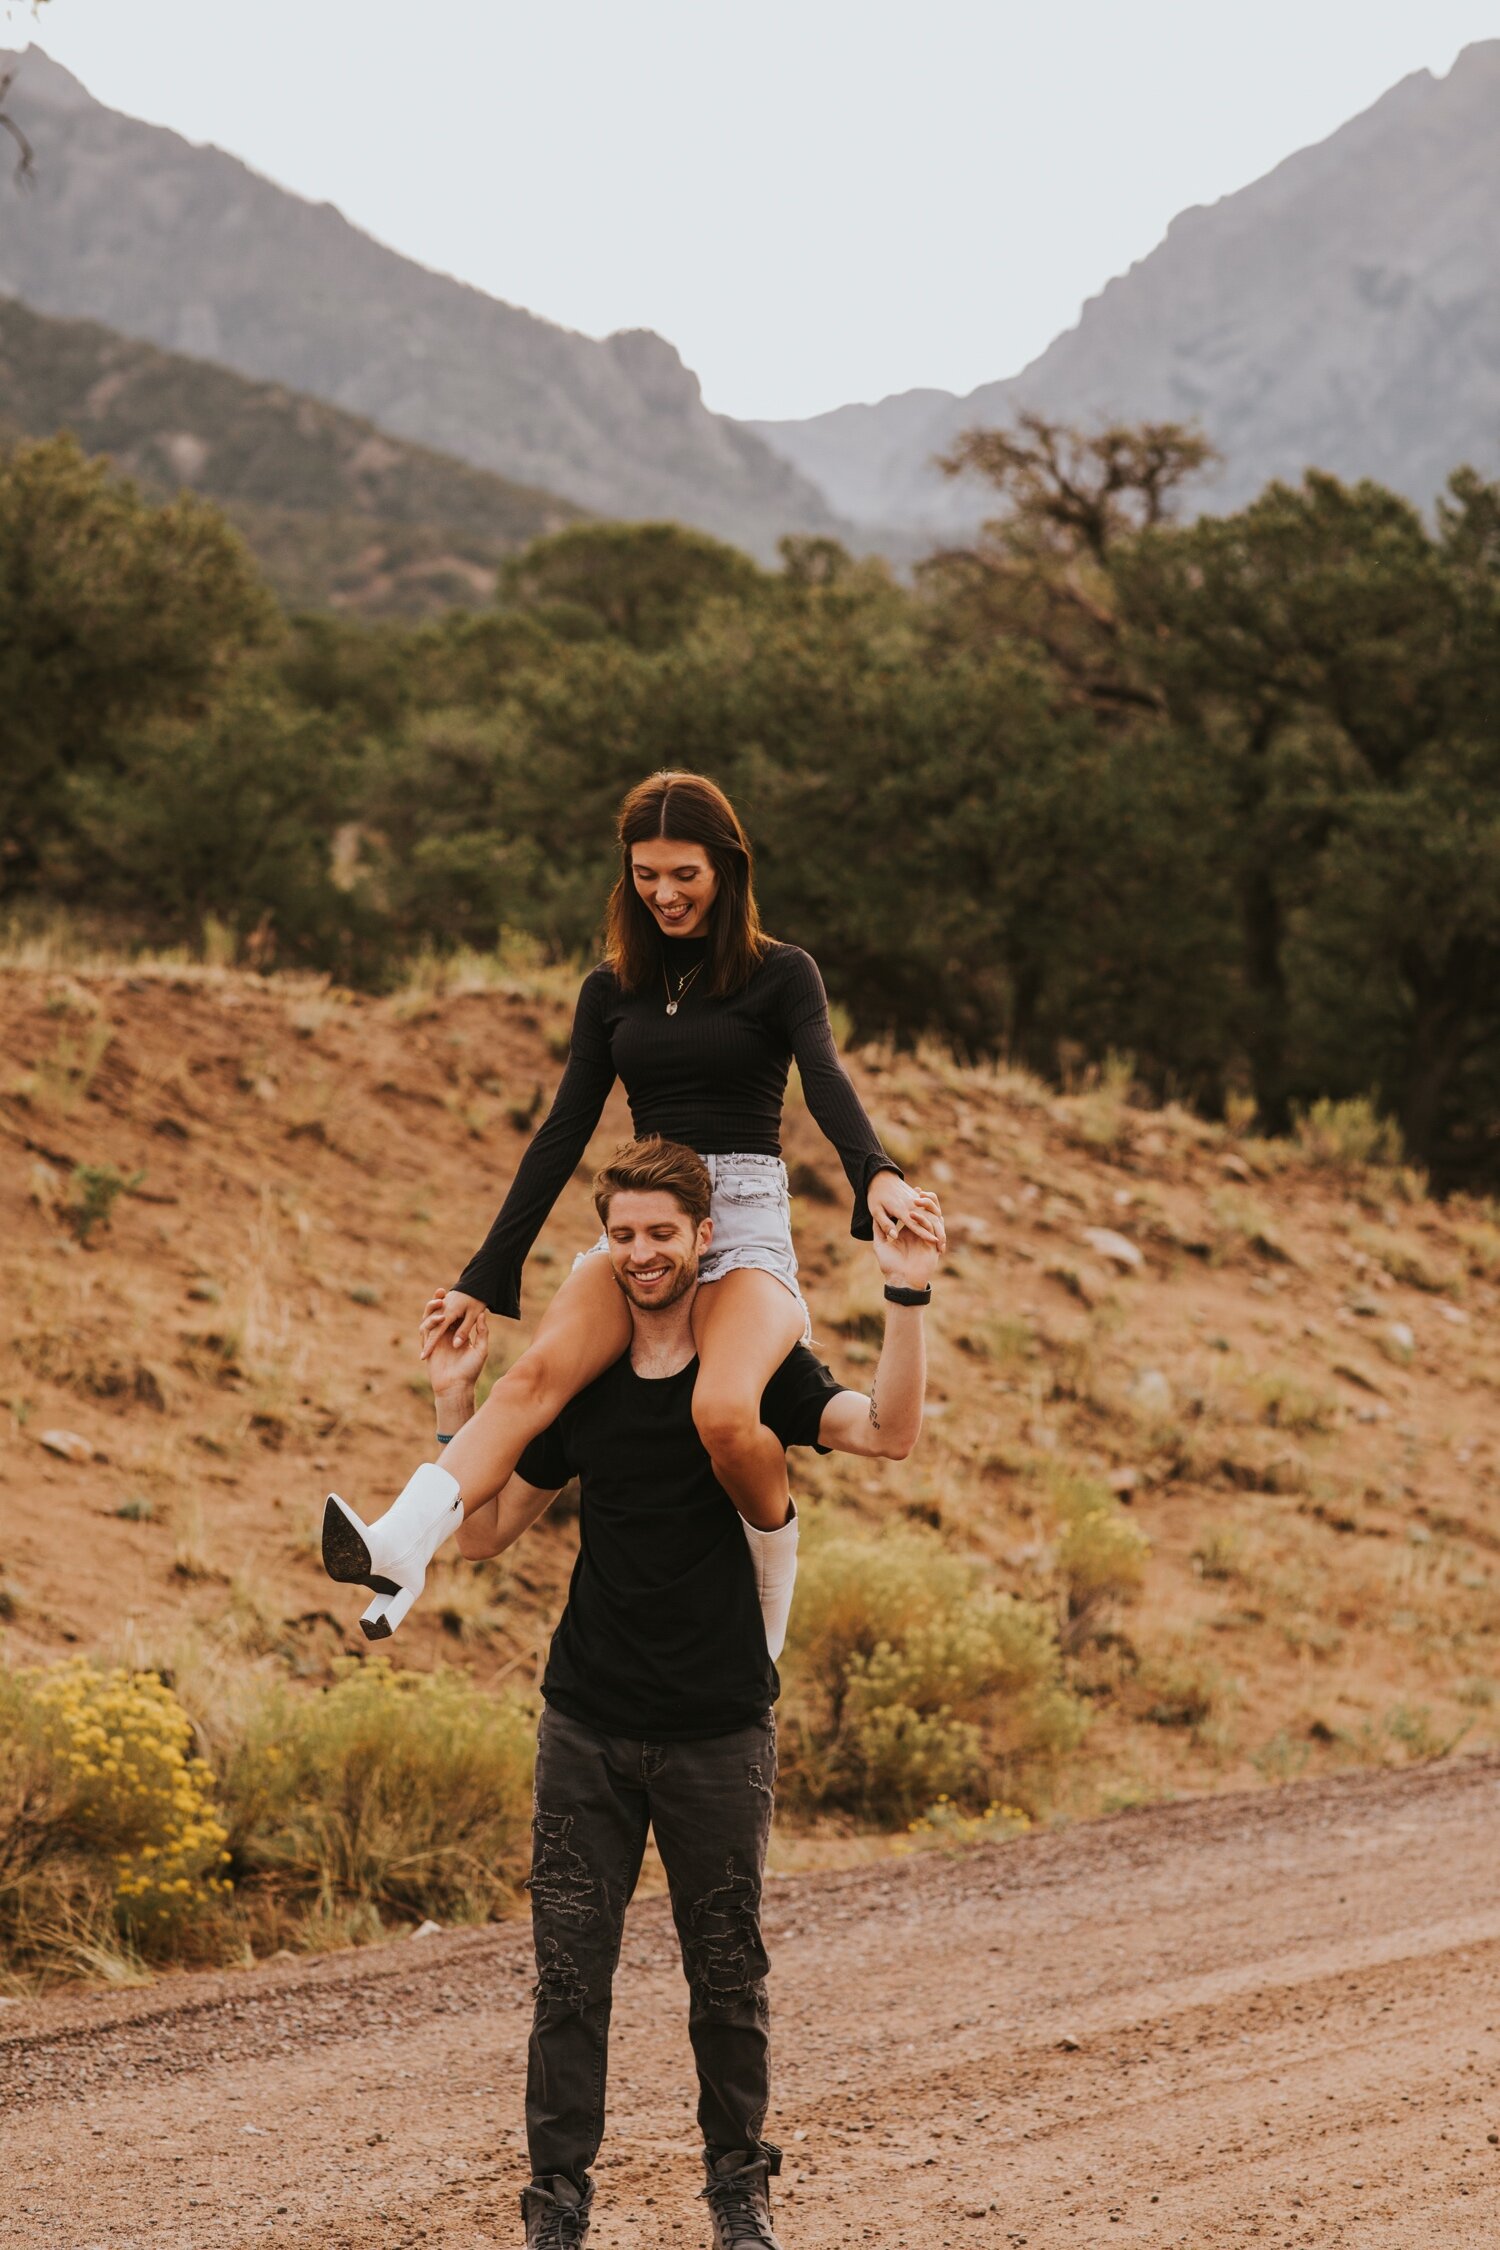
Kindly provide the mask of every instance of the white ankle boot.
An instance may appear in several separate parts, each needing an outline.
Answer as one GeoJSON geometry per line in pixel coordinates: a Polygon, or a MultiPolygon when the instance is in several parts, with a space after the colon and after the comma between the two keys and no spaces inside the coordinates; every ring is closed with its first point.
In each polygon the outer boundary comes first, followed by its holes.
{"type": "Polygon", "coordinates": [[[787,1524],[773,1531],[760,1530],[741,1517],[742,1526],[751,1554],[769,1654],[773,1662],[783,1653],[797,1569],[798,1521],[794,1504],[787,1524]]]}
{"type": "Polygon", "coordinates": [[[336,1493],[327,1497],[322,1532],[322,1555],[325,1569],[336,1581],[366,1585],[376,1594],[359,1621],[367,1639],[386,1638],[396,1630],[423,1589],[427,1567],[438,1547],[462,1523],[464,1515],[458,1481],[437,1463],[420,1464],[395,1502],[377,1522],[367,1526],[336,1493]]]}

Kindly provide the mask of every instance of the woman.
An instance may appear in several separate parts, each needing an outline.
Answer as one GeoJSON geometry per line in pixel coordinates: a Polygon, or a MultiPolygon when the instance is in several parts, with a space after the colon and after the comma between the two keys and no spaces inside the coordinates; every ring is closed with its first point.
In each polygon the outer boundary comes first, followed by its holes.
{"type": "MultiPolygon", "coordinates": [[[[659,772],[627,795],[617,824],[623,862],[608,905],[606,957],[581,988],[563,1080],[482,1248],[423,1323],[424,1357],[447,1331],[461,1347],[485,1308],[518,1318],[522,1264],[557,1197],[581,1159],[617,1075],[627,1088],[636,1135],[658,1134],[698,1150],[713,1176],[713,1243],[703,1258],[693,1319],[699,1358],[693,1416],[718,1478],[748,1523],[766,1532],[786,1525],[790,1508],[784,1450],[760,1419],[759,1400],[772,1373],[811,1326],[798,1282],[779,1129],[789,1065],[796,1060],[808,1108],[840,1155],[854,1195],[852,1234],[869,1240],[877,1224],[894,1239],[904,1226],[941,1247],[944,1237],[937,1198],[911,1188],[881,1146],[834,1048],[820,973],[808,954],[764,936],[753,895],[751,847],[730,801],[713,782],[691,773],[659,772]]],[[[420,1591],[428,1561],[449,1532],[504,1484],[529,1440],[629,1347],[630,1319],[605,1257],[584,1252],[548,1309],[533,1341],[436,1463],[424,1463],[383,1519],[367,1528],[334,1496],[325,1515],[324,1558],[332,1575],[376,1590],[363,1626],[372,1639],[395,1629],[420,1591]]]]}

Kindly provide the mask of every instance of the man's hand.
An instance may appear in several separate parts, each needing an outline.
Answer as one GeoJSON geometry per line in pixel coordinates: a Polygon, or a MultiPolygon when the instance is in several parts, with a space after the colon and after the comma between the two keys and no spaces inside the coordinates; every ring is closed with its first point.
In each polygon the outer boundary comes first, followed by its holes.
{"type": "Polygon", "coordinates": [[[946,1236],[940,1202],[933,1192],[914,1188],[893,1171],[882,1171],[871,1180],[866,1197],[877,1239],[885,1237],[895,1241],[900,1232],[907,1229],[928,1240],[939,1252],[946,1247],[946,1236]]]}
{"type": "Polygon", "coordinates": [[[929,1286],[942,1254],[938,1245],[904,1225],[894,1238],[877,1231],[872,1245],[886,1284],[920,1290],[929,1286]]]}
{"type": "MultiPolygon", "coordinates": [[[[439,1427],[452,1434],[459,1424],[472,1416],[475,1386],[486,1362],[488,1347],[487,1316],[482,1306],[469,1324],[467,1340],[459,1345],[453,1331],[438,1330],[427,1344],[424,1352],[438,1414],[439,1427]]],[[[435,1313],[441,1313],[446,1294],[438,1290],[429,1302],[423,1320],[424,1336],[435,1313]]]]}
{"type": "MultiPolygon", "coordinates": [[[[926,1375],[925,1316],[919,1308],[886,1307],[881,1353],[868,1393],[840,1390],[825,1406],[819,1426],[819,1443],[827,1448],[859,1456],[900,1460],[908,1456],[920,1435],[926,1375]]],[[[910,1228],[901,1227],[893,1238],[877,1233],[872,1247],[887,1285],[919,1291],[927,1289],[942,1253],[937,1245],[910,1228]]]]}

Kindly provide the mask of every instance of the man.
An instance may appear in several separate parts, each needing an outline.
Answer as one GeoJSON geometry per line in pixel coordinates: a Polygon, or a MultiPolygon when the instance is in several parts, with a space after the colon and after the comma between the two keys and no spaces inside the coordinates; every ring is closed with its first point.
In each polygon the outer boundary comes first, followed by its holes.
{"type": "MultiPolygon", "coordinates": [[[[693,1308],[700,1259],[712,1237],[709,1173],[695,1152],[657,1139],[625,1145],[594,1183],[613,1273],[632,1310],[632,1347],[531,1444],[502,1492],[471,1514],[457,1536],[462,1553],[478,1559],[512,1546],[575,1474],[580,1486],[580,1550],[543,1679],[530,1885],[538,1976],[525,2101],[532,2181],[521,2197],[529,2250],[575,2250],[588,2233],[593,2188],[589,2170],[602,2140],[608,2021],[624,1916],[651,1827],[666,1871],[690,1994],[689,2013],[715,2250],[775,2250],[767,2188],[780,2154],[762,2135],[768,2099],[768,2015],[759,1907],[776,1769],[774,1704],[797,1524],[764,1533],[743,1523],[716,1479],[692,1420],[693,1308]]],[[[870,1394],[847,1391],[800,1345],[775,1373],[762,1399],[762,1417],[783,1443],[903,1459],[919,1435],[926,1370],[922,1314],[938,1252],[909,1233],[875,1245],[891,1308],[870,1394]]],[[[472,1411],[483,1345],[459,1355],[446,1343],[431,1360],[439,1431],[449,1436],[472,1411]]]]}

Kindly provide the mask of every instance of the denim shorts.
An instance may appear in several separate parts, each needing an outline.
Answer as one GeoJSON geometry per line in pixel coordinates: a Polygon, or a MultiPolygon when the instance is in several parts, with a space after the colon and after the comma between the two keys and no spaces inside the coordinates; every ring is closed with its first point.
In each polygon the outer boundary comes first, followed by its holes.
{"type": "MultiPolygon", "coordinates": [[[[812,1342],[811,1317],[801,1291],[790,1223],[790,1198],[786,1168],[781,1158],[760,1154],[733,1153],[703,1156],[712,1184],[713,1240],[700,1265],[700,1286],[709,1285],[735,1271],[749,1269],[771,1273],[801,1306],[804,1319],[803,1344],[812,1342]]],[[[596,1242],[573,1262],[607,1251],[607,1237],[602,1231],[596,1242]]]]}

